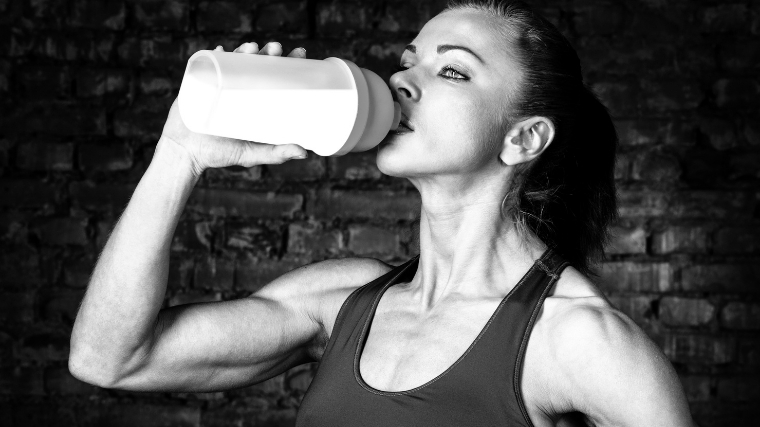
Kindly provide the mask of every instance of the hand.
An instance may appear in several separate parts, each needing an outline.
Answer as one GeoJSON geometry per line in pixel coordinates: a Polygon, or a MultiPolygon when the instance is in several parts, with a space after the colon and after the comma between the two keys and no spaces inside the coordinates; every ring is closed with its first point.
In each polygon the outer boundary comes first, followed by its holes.
{"type": "MultiPolygon", "coordinates": [[[[188,129],[180,117],[176,98],[171,107],[161,138],[172,142],[183,148],[191,161],[194,173],[200,175],[206,168],[216,168],[237,165],[247,167],[263,164],[279,164],[291,159],[305,158],[307,153],[305,149],[295,144],[273,145],[197,133],[188,129]]],[[[283,47],[277,42],[269,42],[260,51],[256,43],[244,43],[233,51],[244,54],[256,54],[281,56],[283,47]]],[[[286,56],[290,57],[305,58],[305,50],[297,47],[286,56]]],[[[214,50],[224,51],[221,45],[214,50]]]]}

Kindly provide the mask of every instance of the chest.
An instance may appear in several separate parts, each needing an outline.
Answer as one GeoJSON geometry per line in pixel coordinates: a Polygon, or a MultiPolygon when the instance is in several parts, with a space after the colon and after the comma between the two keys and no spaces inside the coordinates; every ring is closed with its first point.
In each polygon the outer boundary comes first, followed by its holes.
{"type": "MultiPolygon", "coordinates": [[[[376,389],[386,391],[406,391],[422,386],[444,375],[465,359],[467,355],[482,340],[493,339],[493,332],[486,334],[498,314],[504,309],[501,298],[464,302],[454,302],[424,316],[420,315],[397,294],[384,296],[379,302],[374,316],[366,333],[364,346],[359,348],[359,373],[364,382],[376,389]]],[[[523,368],[520,385],[526,408],[536,427],[555,425],[541,408],[558,407],[555,403],[562,400],[548,385],[563,379],[559,376],[554,376],[549,366],[548,343],[544,342],[545,333],[541,318],[547,316],[543,309],[534,326],[525,349],[523,368]]],[[[499,332],[519,334],[523,331],[505,329],[503,323],[499,332]]]]}

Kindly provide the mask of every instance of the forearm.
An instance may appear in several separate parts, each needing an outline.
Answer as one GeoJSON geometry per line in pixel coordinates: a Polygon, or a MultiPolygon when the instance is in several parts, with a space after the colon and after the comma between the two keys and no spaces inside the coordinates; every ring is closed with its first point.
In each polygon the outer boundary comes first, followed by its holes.
{"type": "Polygon", "coordinates": [[[94,271],[74,325],[71,341],[71,363],[84,366],[95,375],[105,377],[115,375],[117,369],[128,369],[130,360],[143,357],[151,342],[157,317],[165,295],[168,273],[170,245],[177,224],[186,202],[197,180],[185,151],[172,141],[162,138],[159,142],[151,164],[138,185],[127,207],[104,248],[94,271]]]}

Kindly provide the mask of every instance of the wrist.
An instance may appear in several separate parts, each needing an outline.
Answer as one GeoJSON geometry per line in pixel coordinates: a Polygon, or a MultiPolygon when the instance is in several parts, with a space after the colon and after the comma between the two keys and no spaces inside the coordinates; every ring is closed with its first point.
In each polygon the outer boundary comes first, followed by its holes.
{"type": "Polygon", "coordinates": [[[172,139],[162,135],[157,144],[155,152],[149,167],[156,167],[163,170],[171,170],[192,180],[193,184],[198,181],[204,170],[197,163],[184,146],[172,139]]]}

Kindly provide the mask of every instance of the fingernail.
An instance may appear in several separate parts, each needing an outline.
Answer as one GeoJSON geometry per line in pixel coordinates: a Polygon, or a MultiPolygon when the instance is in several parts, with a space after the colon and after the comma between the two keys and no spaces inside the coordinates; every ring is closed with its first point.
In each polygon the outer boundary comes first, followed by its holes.
{"type": "Polygon", "coordinates": [[[295,159],[303,159],[307,158],[307,155],[305,154],[298,154],[290,158],[295,159]]]}
{"type": "Polygon", "coordinates": [[[306,53],[306,49],[302,47],[297,48],[300,49],[305,55],[306,53]]]}

